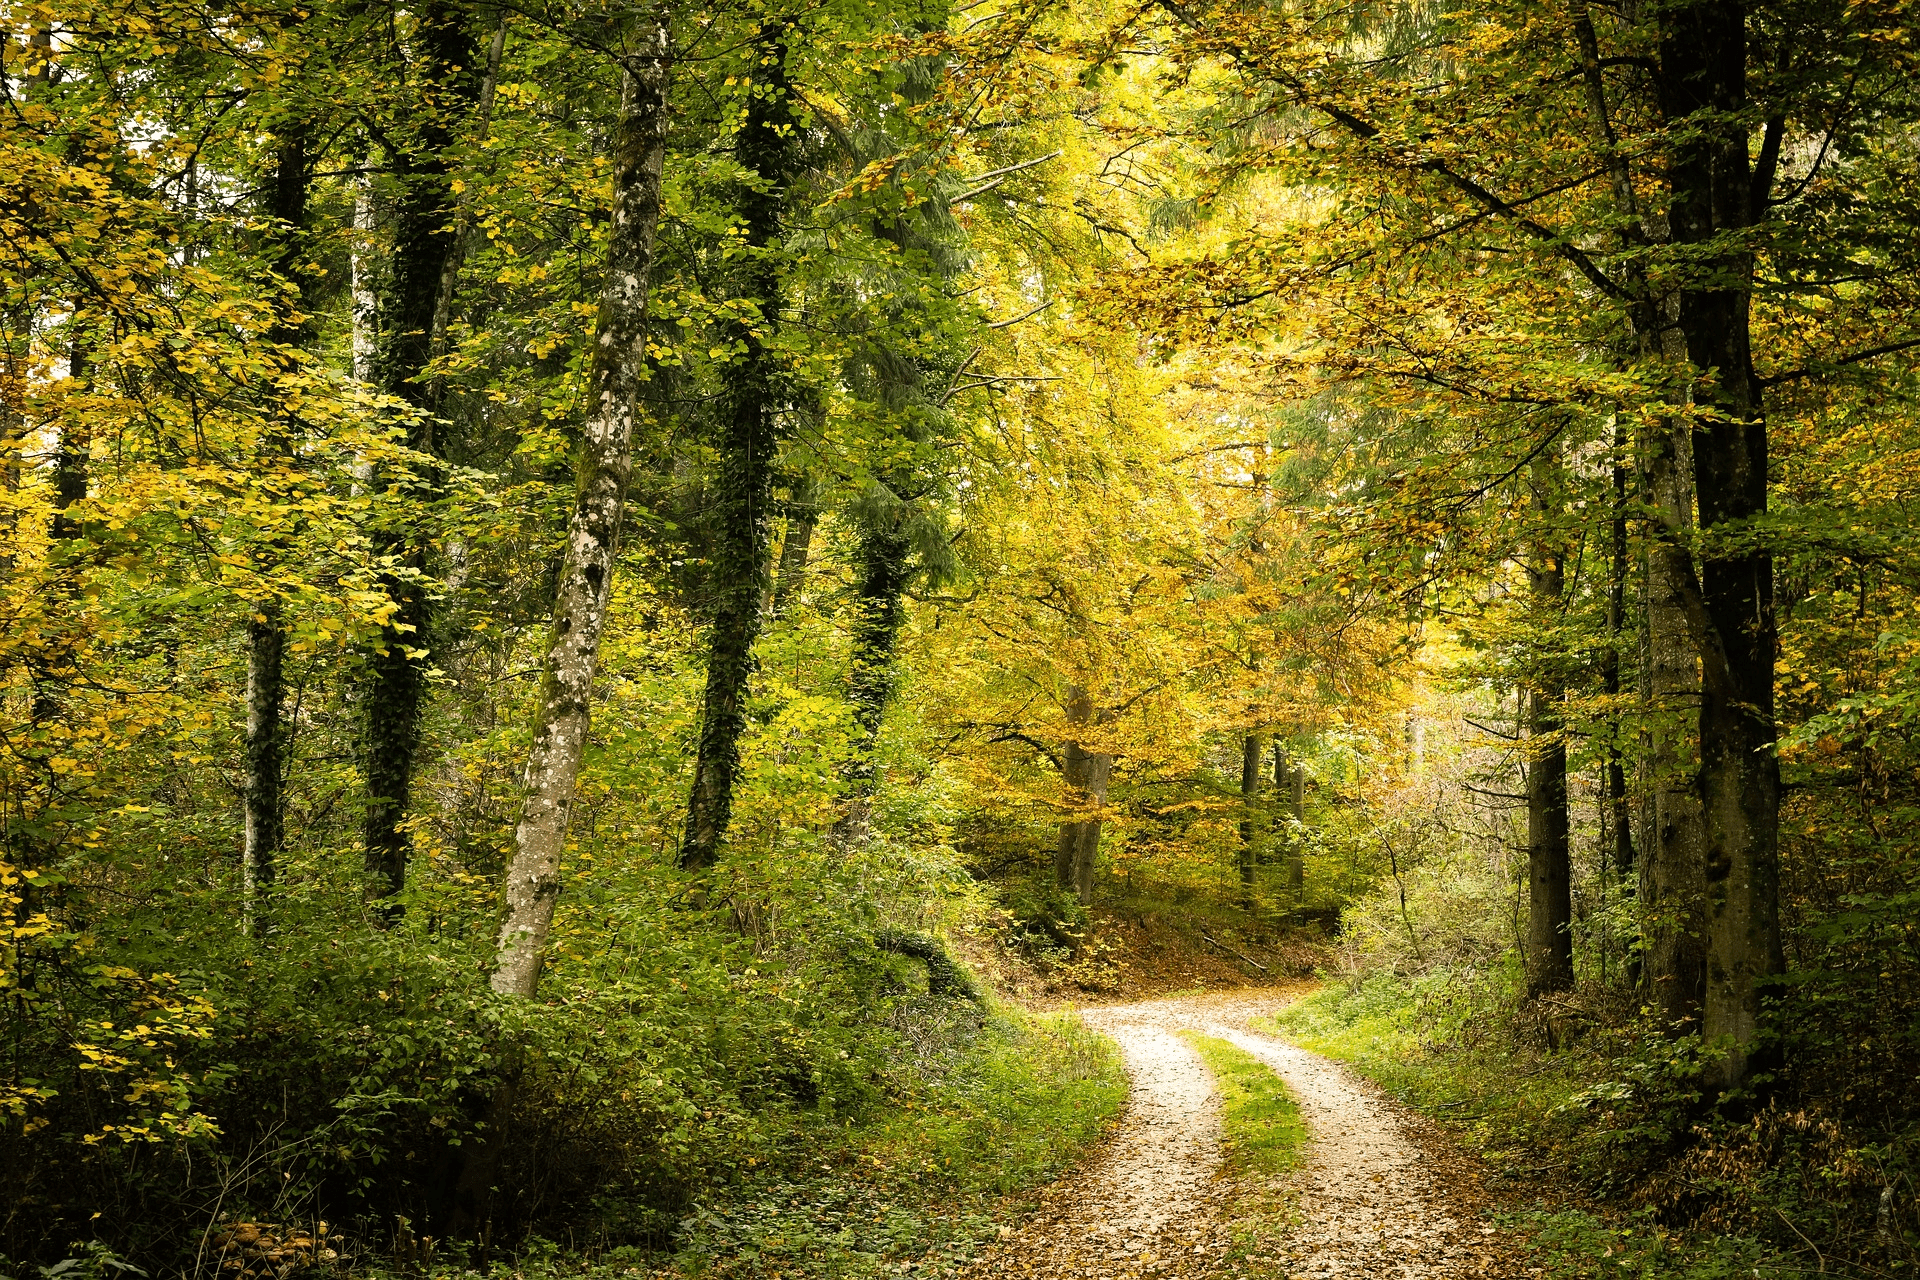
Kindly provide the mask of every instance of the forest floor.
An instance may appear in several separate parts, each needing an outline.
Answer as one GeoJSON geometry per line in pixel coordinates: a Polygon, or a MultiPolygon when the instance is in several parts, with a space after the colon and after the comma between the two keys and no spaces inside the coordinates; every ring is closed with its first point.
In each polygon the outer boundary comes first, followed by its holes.
{"type": "Polygon", "coordinates": [[[1084,1020],[1119,1044],[1132,1085],[1127,1111],[1101,1158],[1045,1190],[1038,1213],[1002,1238],[962,1274],[969,1280],[1014,1276],[1048,1280],[1249,1276],[1290,1277],[1378,1276],[1404,1280],[1536,1274],[1520,1241],[1488,1220],[1495,1207],[1482,1183],[1480,1166],[1422,1117],[1392,1102],[1340,1065],[1251,1029],[1251,1020],[1269,1015],[1303,994],[1303,985],[1175,997],[1081,1009],[1084,1020]],[[1257,1187],[1222,1164],[1218,1094],[1207,1067],[1182,1032],[1223,1039],[1276,1072],[1297,1101],[1309,1138],[1300,1168],[1257,1187]]]}

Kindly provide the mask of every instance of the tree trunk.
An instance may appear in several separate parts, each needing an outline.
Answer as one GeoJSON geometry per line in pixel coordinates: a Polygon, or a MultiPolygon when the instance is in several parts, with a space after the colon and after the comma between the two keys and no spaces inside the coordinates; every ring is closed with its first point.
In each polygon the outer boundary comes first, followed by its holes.
{"type": "Polygon", "coordinates": [[[1610,826],[1610,856],[1613,870],[1631,895],[1635,858],[1622,744],[1624,717],[1620,710],[1621,678],[1620,654],[1625,626],[1625,593],[1628,570],[1627,545],[1627,508],[1628,492],[1627,451],[1629,444],[1624,423],[1617,423],[1614,442],[1614,458],[1611,470],[1612,506],[1609,530],[1609,568],[1607,610],[1608,643],[1602,658],[1602,687],[1609,700],[1608,727],[1609,738],[1605,758],[1605,794],[1610,826]]]}
{"type": "Polygon", "coordinates": [[[1304,801],[1306,777],[1303,763],[1296,758],[1289,764],[1282,745],[1276,740],[1274,747],[1274,784],[1276,793],[1289,793],[1292,824],[1288,837],[1287,870],[1288,893],[1292,910],[1297,913],[1303,904],[1304,892],[1304,801]]]}
{"type": "MultiPolygon", "coordinates": [[[[1675,142],[1667,161],[1673,237],[1696,255],[1679,293],[1679,326],[1698,380],[1693,393],[1719,412],[1692,432],[1698,518],[1703,531],[1748,525],[1767,511],[1768,443],[1759,384],[1752,367],[1749,322],[1753,256],[1738,233],[1763,213],[1773,173],[1751,169],[1746,78],[1748,39],[1745,5],[1718,0],[1698,0],[1660,11],[1661,109],[1675,142]]],[[[1707,1041],[1728,1046],[1709,1079],[1723,1089],[1741,1085],[1752,1069],[1764,982],[1783,967],[1777,903],[1779,775],[1774,717],[1775,626],[1771,555],[1748,540],[1710,541],[1700,566],[1698,601],[1689,601],[1691,632],[1701,658],[1700,790],[1707,835],[1705,873],[1709,947],[1702,1029],[1707,1041]]],[[[1772,121],[1761,156],[1777,156],[1780,121],[1772,121]]]]}
{"type": "MultiPolygon", "coordinates": [[[[1104,819],[1098,816],[1107,796],[1113,758],[1109,752],[1088,751],[1077,738],[1066,742],[1061,765],[1068,803],[1085,816],[1063,822],[1057,843],[1055,865],[1057,887],[1072,891],[1083,905],[1092,905],[1095,872],[1104,819]]],[[[1069,687],[1066,710],[1069,729],[1092,727],[1103,719],[1095,715],[1089,692],[1076,684],[1069,687]]]]}
{"type": "MultiPolygon", "coordinates": [[[[435,309],[429,333],[429,358],[436,361],[445,356],[449,348],[453,304],[473,227],[473,189],[470,185],[458,195],[454,223],[448,234],[448,243],[436,292],[435,309]]],[[[507,10],[502,7],[489,45],[485,72],[479,88],[475,113],[478,139],[483,145],[488,137],[496,97],[499,68],[504,52],[507,10]]],[[[436,406],[444,402],[444,378],[436,374],[428,395],[436,406]]]]}
{"type": "Polygon", "coordinates": [[[818,520],[818,483],[810,477],[801,477],[794,482],[787,506],[787,524],[775,580],[766,604],[767,612],[774,618],[784,617],[805,580],[812,540],[818,520]]]}
{"type": "MultiPolygon", "coordinates": [[[[1550,655],[1537,672],[1529,703],[1529,735],[1533,743],[1527,784],[1529,871],[1528,987],[1533,996],[1572,989],[1573,982],[1571,878],[1566,749],[1561,716],[1563,693],[1559,676],[1551,671],[1557,655],[1550,655]]],[[[1563,563],[1557,548],[1536,544],[1527,569],[1536,613],[1543,621],[1558,615],[1565,587],[1563,563]]],[[[1544,509],[1558,487],[1557,462],[1546,462],[1536,467],[1536,502],[1544,509]]]]}
{"type": "Polygon", "coordinates": [[[895,650],[906,615],[904,594],[911,576],[912,543],[904,526],[906,510],[897,500],[873,504],[858,517],[856,533],[856,605],[848,681],[848,696],[857,734],[847,772],[848,791],[845,810],[834,831],[843,842],[865,839],[877,777],[874,755],[881,723],[895,687],[895,650]]]}
{"type": "MultiPolygon", "coordinates": [[[[285,701],[284,662],[286,638],[278,599],[265,599],[252,610],[247,629],[247,733],[244,756],[242,881],[246,928],[252,933],[261,927],[265,896],[273,883],[284,838],[282,783],[287,733],[282,710],[285,701]]],[[[307,140],[304,128],[295,123],[279,141],[268,213],[274,223],[273,271],[281,278],[297,283],[300,316],[281,314],[267,336],[286,372],[293,372],[293,351],[303,344],[308,328],[305,313],[312,279],[300,262],[305,248],[309,182],[307,140]]],[[[275,429],[265,435],[266,466],[276,466],[292,449],[285,432],[275,429]]]]}
{"type": "MultiPolygon", "coordinates": [[[[86,414],[73,403],[91,375],[91,344],[82,322],[83,309],[77,299],[71,312],[68,363],[69,390],[59,415],[59,429],[53,462],[52,505],[48,559],[56,571],[69,560],[71,544],[81,539],[82,527],[70,512],[86,500],[89,484],[92,427],[86,414]]],[[[57,630],[35,652],[29,668],[33,691],[29,715],[34,725],[49,725],[64,718],[66,690],[73,680],[74,648],[57,630]]],[[[70,593],[74,586],[70,582],[59,590],[70,593]]]]}
{"type": "Polygon", "coordinates": [[[738,200],[748,264],[742,295],[758,309],[758,323],[734,322],[725,328],[722,343],[744,352],[728,369],[725,422],[715,499],[718,533],[712,556],[717,602],[712,627],[698,750],[679,862],[685,870],[712,865],[729,826],[754,645],[759,634],[768,573],[772,485],[781,439],[781,368],[766,339],[780,308],[781,272],[776,256],[782,233],[782,214],[798,136],[786,66],[787,26],[774,22],[763,28],[758,40],[763,77],[756,82],[736,144],[736,158],[760,181],[742,186],[738,200]]]}
{"type": "Polygon", "coordinates": [[[1243,737],[1240,787],[1242,810],[1239,822],[1240,847],[1238,853],[1238,864],[1242,908],[1250,912],[1254,910],[1256,869],[1260,855],[1259,806],[1263,757],[1265,753],[1266,737],[1259,733],[1249,733],[1243,737]]]}
{"type": "Polygon", "coordinates": [[[275,879],[279,852],[283,843],[283,810],[282,793],[284,728],[282,714],[284,695],[283,665],[285,636],[277,604],[266,602],[249,621],[247,665],[247,735],[245,751],[243,885],[249,933],[258,926],[263,898],[275,879]]]}
{"type": "MultiPolygon", "coordinates": [[[[419,411],[409,422],[407,446],[428,457],[437,453],[434,391],[426,382],[439,289],[452,246],[447,226],[457,210],[446,154],[456,138],[454,126],[477,96],[472,45],[464,5],[428,0],[417,12],[415,65],[421,74],[416,91],[437,100],[419,107],[414,150],[389,156],[400,191],[391,210],[395,246],[380,300],[373,364],[380,387],[419,411]]],[[[364,691],[363,781],[367,792],[363,832],[368,891],[376,899],[389,898],[404,889],[411,842],[403,826],[410,808],[413,764],[420,743],[423,705],[427,691],[424,658],[432,617],[424,579],[429,569],[427,534],[413,529],[386,529],[374,537],[374,553],[400,571],[381,574],[380,585],[397,607],[368,656],[364,691]]],[[[414,476],[424,507],[440,485],[438,475],[414,476]]]]}
{"type": "MultiPolygon", "coordinates": [[[[1663,1028],[1675,1036],[1697,1031],[1704,998],[1706,935],[1702,878],[1706,840],[1698,789],[1698,760],[1694,738],[1700,707],[1700,661],[1688,628],[1684,579],[1692,570],[1683,553],[1666,541],[1656,541],[1647,559],[1646,739],[1645,772],[1652,799],[1651,830],[1640,860],[1638,893],[1643,945],[1643,982],[1663,1028]]],[[[1671,427],[1649,427],[1641,450],[1647,465],[1647,498],[1659,524],[1678,540],[1693,523],[1686,468],[1671,427]]]]}
{"type": "MultiPolygon", "coordinates": [[[[369,385],[378,379],[377,361],[379,314],[373,259],[373,236],[377,229],[377,217],[373,193],[365,178],[355,180],[350,257],[350,365],[352,378],[369,385]]],[[[358,479],[364,485],[371,477],[359,474],[358,479]]]]}
{"type": "Polygon", "coordinates": [[[564,563],[556,593],[552,634],[543,671],[542,695],[526,769],[526,800],[503,890],[505,912],[491,985],[498,993],[528,998],[537,984],[560,886],[559,869],[575,786],[588,737],[591,689],[604,628],[632,455],[631,443],[640,390],[646,374],[647,299],[660,206],[667,128],[666,30],[659,28],[655,53],[628,61],[613,146],[614,207],[590,378],[593,408],[585,430],[564,563]]]}

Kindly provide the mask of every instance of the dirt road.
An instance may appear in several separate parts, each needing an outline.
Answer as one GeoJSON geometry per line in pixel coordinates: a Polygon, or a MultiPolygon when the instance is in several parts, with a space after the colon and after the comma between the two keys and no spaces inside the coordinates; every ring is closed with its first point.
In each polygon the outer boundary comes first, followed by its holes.
{"type": "Polygon", "coordinates": [[[1249,1027],[1249,1020],[1284,1005],[1286,994],[1243,992],[1088,1009],[1083,1017],[1119,1044],[1133,1086],[1128,1107],[1113,1143],[1096,1164],[1052,1188],[1037,1216],[968,1269],[968,1277],[1021,1276],[1041,1280],[1214,1275],[1222,1270],[1231,1245],[1230,1185],[1219,1177],[1219,1121],[1211,1076],[1177,1032],[1190,1029],[1228,1040],[1268,1065],[1285,1081],[1300,1106],[1311,1136],[1307,1160],[1295,1183],[1299,1221],[1280,1249],[1247,1265],[1263,1275],[1319,1279],[1340,1276],[1419,1280],[1504,1274],[1494,1231],[1454,1198],[1393,1107],[1342,1067],[1249,1027]]]}

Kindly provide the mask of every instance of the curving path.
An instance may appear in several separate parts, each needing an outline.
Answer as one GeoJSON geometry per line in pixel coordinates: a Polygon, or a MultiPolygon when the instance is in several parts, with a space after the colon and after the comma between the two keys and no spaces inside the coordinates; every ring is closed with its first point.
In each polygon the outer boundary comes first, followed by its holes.
{"type": "Polygon", "coordinates": [[[1037,1215],[967,1270],[967,1277],[1018,1276],[1047,1280],[1208,1275],[1216,1272],[1232,1237],[1218,1176],[1218,1118],[1211,1076],[1177,1031],[1189,1029],[1224,1038],[1267,1064],[1286,1082],[1300,1106],[1312,1139],[1305,1167],[1296,1179],[1298,1223],[1281,1255],[1256,1261],[1259,1274],[1310,1280],[1344,1276],[1420,1280],[1501,1274],[1492,1231],[1449,1194],[1428,1160],[1389,1105],[1339,1065],[1249,1028],[1249,1020],[1285,1005],[1285,993],[1231,993],[1088,1009],[1083,1017],[1118,1043],[1133,1087],[1128,1106],[1109,1149],[1091,1167],[1051,1189],[1037,1215]]]}

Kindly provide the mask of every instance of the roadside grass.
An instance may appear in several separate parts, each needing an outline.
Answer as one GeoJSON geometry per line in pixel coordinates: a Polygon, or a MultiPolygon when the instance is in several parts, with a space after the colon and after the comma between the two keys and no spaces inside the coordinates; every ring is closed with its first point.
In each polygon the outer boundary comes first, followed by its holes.
{"type": "Polygon", "coordinates": [[[988,1019],[970,1051],[951,1060],[919,1062],[902,1073],[910,1083],[861,1126],[811,1135],[801,1165],[744,1181],[700,1202],[682,1225],[668,1273],[686,1275],[780,1277],[862,1277],[881,1272],[929,1277],[951,1274],[1031,1204],[1027,1194],[1072,1166],[1103,1136],[1127,1097],[1127,1081],[1113,1045],[1069,1015],[1040,1015],[1002,1008],[988,1019]]]}
{"type": "Polygon", "coordinates": [[[1399,1100],[1445,1120],[1502,1175],[1516,1180],[1538,1176],[1541,1152],[1562,1160],[1584,1116],[1574,1099],[1593,1082],[1576,1058],[1531,1057],[1521,1062],[1487,1036],[1463,1044],[1446,1006],[1451,1001],[1470,1011],[1473,993],[1450,974],[1413,979],[1381,974],[1356,986],[1332,981],[1258,1025],[1280,1032],[1302,1047],[1351,1066],[1399,1100]]]}
{"type": "Polygon", "coordinates": [[[1232,1271],[1249,1276],[1278,1275],[1278,1260],[1271,1256],[1297,1223],[1297,1192],[1287,1176],[1303,1162],[1308,1134],[1297,1105],[1278,1076],[1259,1060],[1225,1040],[1185,1030],[1179,1034],[1198,1053],[1213,1076],[1221,1097],[1220,1112],[1226,1171],[1233,1184],[1227,1196],[1230,1248],[1224,1261],[1232,1271]]]}
{"type": "Polygon", "coordinates": [[[1032,1192],[1082,1159],[1105,1135],[1127,1097],[1127,1080],[1113,1045],[1070,1015],[1044,1015],[998,1006],[983,1016],[964,1007],[941,1016],[973,1022],[972,1028],[920,1026],[908,1037],[897,1071],[884,1083],[887,1097],[851,1125],[824,1121],[794,1132],[781,1157],[700,1195],[656,1247],[532,1239],[479,1263],[449,1256],[398,1270],[390,1263],[355,1271],[356,1280],[679,1280],[696,1277],[766,1280],[860,1280],[881,1274],[929,1279],[951,1275],[1035,1204],[1032,1192]]]}
{"type": "MultiPolygon", "coordinates": [[[[1570,1174],[1601,1190],[1610,1188],[1603,1164],[1613,1152],[1597,1138],[1591,1112],[1609,1066],[1592,1054],[1520,1052],[1473,1020],[1491,1018],[1484,990],[1502,981],[1503,974],[1482,974],[1472,978],[1440,972],[1416,978],[1378,973],[1358,983],[1331,982],[1256,1025],[1354,1069],[1402,1102],[1435,1117],[1486,1159],[1496,1179],[1523,1193],[1538,1186],[1570,1189],[1570,1174]]],[[[1750,1238],[1666,1229],[1647,1211],[1617,1215],[1564,1207],[1564,1195],[1544,1196],[1532,1207],[1495,1212],[1491,1221],[1517,1236],[1541,1275],[1559,1280],[1720,1280],[1812,1274],[1750,1238]]]]}

